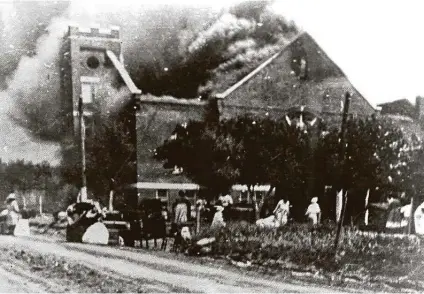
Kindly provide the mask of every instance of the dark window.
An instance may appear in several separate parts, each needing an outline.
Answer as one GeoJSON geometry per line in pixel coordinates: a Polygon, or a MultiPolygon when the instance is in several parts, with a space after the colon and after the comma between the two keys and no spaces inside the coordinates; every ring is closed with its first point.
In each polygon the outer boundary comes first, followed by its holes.
{"type": "Polygon", "coordinates": [[[195,191],[193,190],[188,190],[190,191],[186,191],[186,194],[187,198],[194,198],[195,194],[195,191]]]}
{"type": "Polygon", "coordinates": [[[248,201],[248,192],[246,191],[241,191],[240,194],[239,201],[242,203],[247,203],[248,201]]]}
{"type": "Polygon", "coordinates": [[[92,56],[87,59],[87,66],[92,69],[95,69],[99,67],[100,63],[99,59],[97,57],[93,56],[92,56]]]}
{"type": "Polygon", "coordinates": [[[303,80],[307,79],[308,75],[308,65],[306,56],[303,54],[299,54],[295,56],[293,56],[291,63],[291,67],[296,76],[300,79],[303,80]]]}
{"type": "Polygon", "coordinates": [[[168,194],[168,190],[162,189],[158,190],[157,191],[157,198],[163,199],[161,198],[167,198],[168,194]]]}
{"type": "Polygon", "coordinates": [[[263,198],[264,194],[264,192],[262,191],[258,191],[254,192],[256,193],[256,200],[259,201],[263,198]]]}

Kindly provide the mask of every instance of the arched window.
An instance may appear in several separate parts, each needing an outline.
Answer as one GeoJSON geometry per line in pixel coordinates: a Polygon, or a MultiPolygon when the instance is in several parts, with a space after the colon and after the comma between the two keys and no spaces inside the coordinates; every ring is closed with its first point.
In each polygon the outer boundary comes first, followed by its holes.
{"type": "Polygon", "coordinates": [[[294,73],[298,78],[303,80],[308,78],[308,64],[306,56],[302,54],[300,54],[292,57],[291,67],[294,73]]]}
{"type": "Polygon", "coordinates": [[[299,62],[300,62],[299,67],[299,78],[302,79],[306,79],[307,77],[307,61],[305,57],[302,57],[299,62]]]}

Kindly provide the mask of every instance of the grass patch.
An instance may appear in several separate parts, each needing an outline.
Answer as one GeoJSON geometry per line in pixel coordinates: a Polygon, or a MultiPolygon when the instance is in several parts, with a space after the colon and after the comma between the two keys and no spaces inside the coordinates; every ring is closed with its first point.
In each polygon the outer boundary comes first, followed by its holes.
{"type": "Polygon", "coordinates": [[[241,222],[229,223],[227,227],[216,230],[206,228],[202,230],[196,239],[215,236],[216,242],[212,244],[210,253],[214,258],[230,257],[235,260],[242,261],[249,260],[252,264],[276,270],[287,269],[315,273],[320,273],[331,276],[343,276],[355,280],[374,282],[385,280],[387,284],[407,286],[417,289],[424,289],[422,282],[424,263],[423,250],[420,239],[415,236],[390,236],[382,234],[364,234],[352,228],[345,228],[340,241],[340,248],[337,256],[334,255],[334,244],[336,228],[333,224],[325,224],[315,229],[303,224],[291,224],[281,228],[271,230],[261,229],[252,224],[241,222]]]}

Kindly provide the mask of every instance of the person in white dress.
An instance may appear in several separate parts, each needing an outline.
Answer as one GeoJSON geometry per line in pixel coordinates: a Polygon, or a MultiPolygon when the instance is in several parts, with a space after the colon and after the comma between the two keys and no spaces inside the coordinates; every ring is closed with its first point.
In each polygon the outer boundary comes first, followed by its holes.
{"type": "Polygon", "coordinates": [[[221,195],[218,199],[218,203],[220,203],[223,208],[223,213],[224,221],[228,221],[230,218],[231,212],[231,208],[233,204],[233,200],[232,196],[228,193],[225,195],[221,195]]]}
{"type": "Polygon", "coordinates": [[[9,234],[13,234],[15,228],[18,222],[20,214],[19,215],[20,212],[15,193],[11,192],[7,197],[5,202],[6,202],[8,213],[6,220],[6,223],[8,228],[8,232],[9,234]]]}
{"type": "Polygon", "coordinates": [[[276,218],[276,220],[280,227],[286,224],[287,224],[288,220],[289,211],[290,207],[290,203],[289,201],[285,202],[282,198],[277,204],[273,212],[276,218]]]}
{"type": "Polygon", "coordinates": [[[305,214],[307,216],[310,223],[315,226],[319,223],[320,223],[321,217],[321,210],[319,204],[317,203],[318,201],[318,197],[313,197],[311,200],[311,204],[309,205],[305,214]]]}
{"type": "Polygon", "coordinates": [[[216,212],[215,212],[211,226],[211,229],[215,229],[223,227],[227,226],[224,220],[223,213],[224,208],[221,206],[216,206],[216,212]]]}

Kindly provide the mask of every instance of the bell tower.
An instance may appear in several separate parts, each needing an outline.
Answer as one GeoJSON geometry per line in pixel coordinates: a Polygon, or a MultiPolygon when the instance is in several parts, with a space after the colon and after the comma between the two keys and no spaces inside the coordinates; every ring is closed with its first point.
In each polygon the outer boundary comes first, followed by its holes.
{"type": "Polygon", "coordinates": [[[113,52],[123,62],[122,58],[120,34],[119,28],[113,27],[108,29],[94,28],[82,28],[77,26],[71,25],[65,38],[62,55],[62,92],[67,108],[73,117],[69,121],[72,125],[74,135],[78,134],[79,126],[79,102],[81,97],[84,117],[89,118],[96,106],[102,99],[106,98],[102,89],[106,88],[114,82],[116,71],[108,57],[107,51],[113,52]]]}

